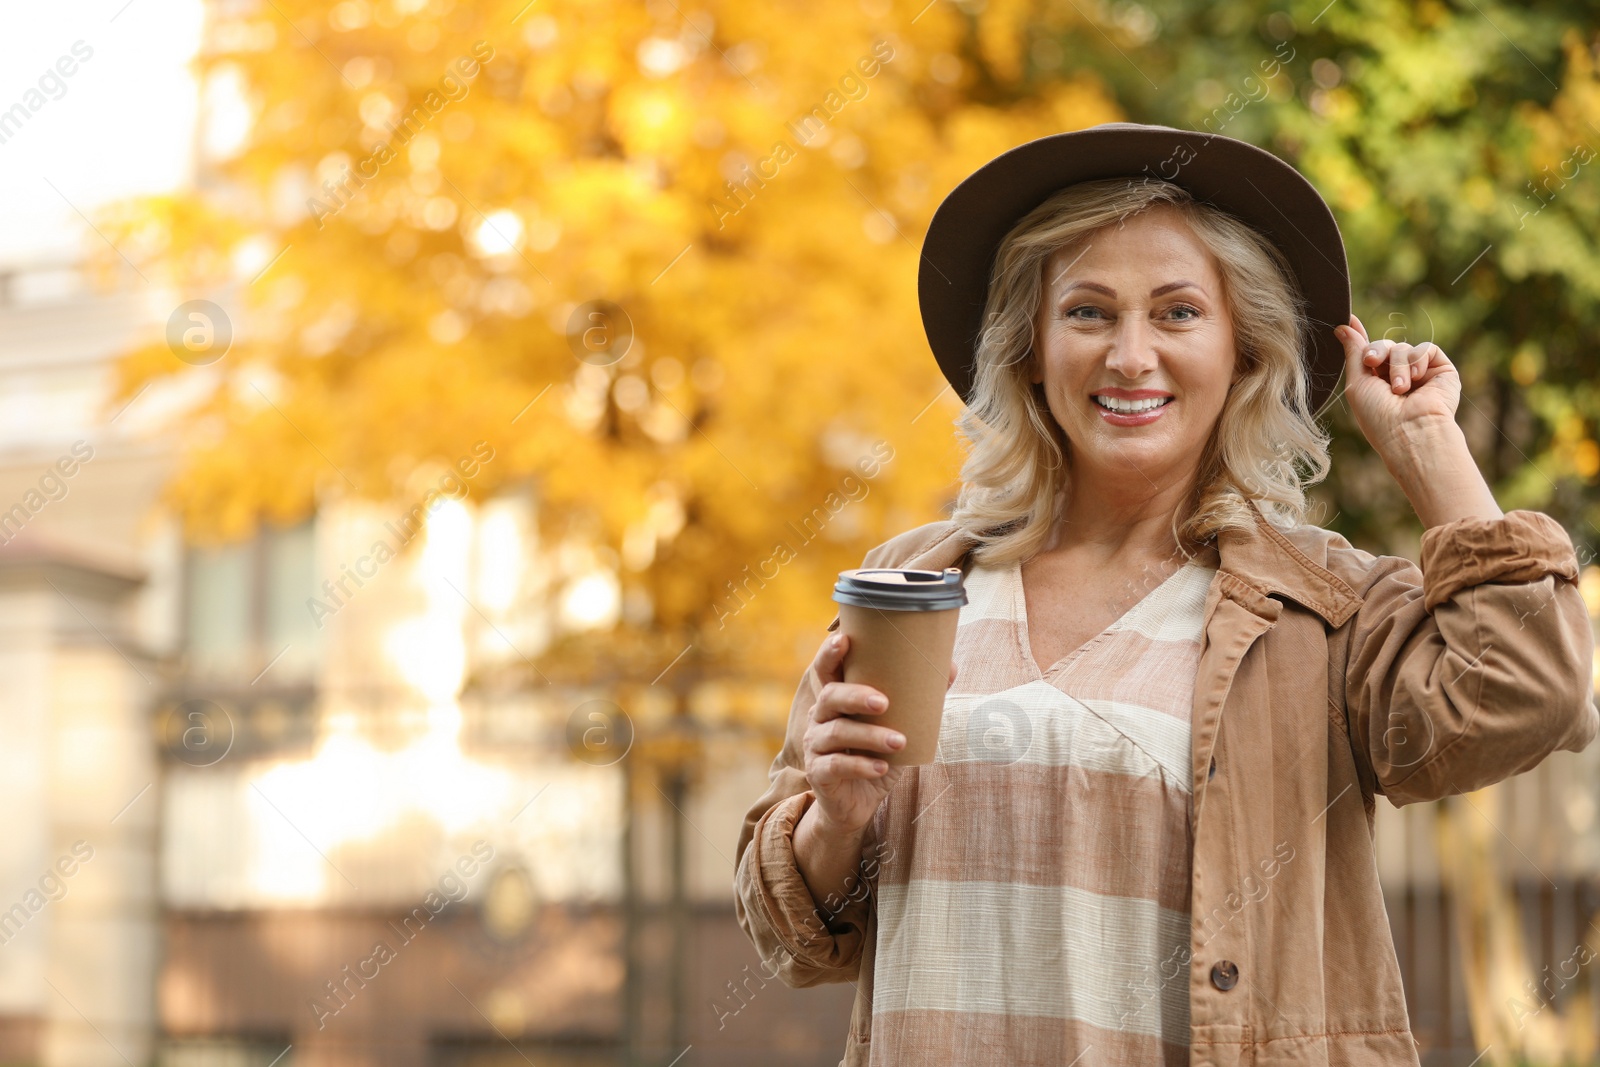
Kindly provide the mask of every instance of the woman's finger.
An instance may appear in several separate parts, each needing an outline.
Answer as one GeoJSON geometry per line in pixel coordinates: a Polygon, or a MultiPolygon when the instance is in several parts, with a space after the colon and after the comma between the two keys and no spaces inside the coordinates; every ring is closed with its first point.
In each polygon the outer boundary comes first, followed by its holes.
{"type": "Polygon", "coordinates": [[[893,753],[905,747],[905,736],[889,728],[844,717],[837,717],[819,725],[808,733],[806,744],[809,750],[819,756],[835,752],[853,750],[868,750],[872,752],[893,753]]]}
{"type": "Polygon", "coordinates": [[[1388,377],[1392,391],[1403,394],[1409,390],[1411,382],[1411,363],[1413,346],[1403,343],[1396,343],[1388,354],[1388,377]]]}
{"type": "Polygon", "coordinates": [[[887,699],[877,688],[861,683],[848,683],[840,681],[829,681],[819,691],[813,717],[816,722],[822,723],[841,716],[874,715],[881,713],[887,706],[887,699]]]}
{"type": "Polygon", "coordinates": [[[842,662],[847,650],[848,637],[841,630],[832,634],[822,642],[813,661],[813,667],[824,682],[836,679],[842,679],[842,662]]]}
{"type": "Polygon", "coordinates": [[[1383,370],[1383,366],[1389,355],[1390,350],[1394,347],[1395,342],[1382,338],[1367,342],[1361,350],[1360,356],[1362,365],[1369,370],[1375,371],[1379,376],[1387,377],[1383,370]]]}
{"type": "MultiPolygon", "coordinates": [[[[1345,351],[1345,372],[1348,380],[1352,382],[1367,371],[1371,364],[1367,359],[1365,346],[1367,342],[1364,333],[1353,325],[1336,328],[1335,332],[1345,351]]],[[[1359,323],[1353,315],[1352,323],[1359,323]]]]}
{"type": "Polygon", "coordinates": [[[1411,379],[1414,386],[1424,383],[1441,369],[1447,362],[1441,349],[1432,342],[1425,342],[1414,348],[1411,364],[1411,379]]]}
{"type": "Polygon", "coordinates": [[[807,773],[808,780],[815,788],[852,780],[881,778],[889,769],[887,762],[876,757],[835,752],[817,756],[811,761],[807,773]]]}

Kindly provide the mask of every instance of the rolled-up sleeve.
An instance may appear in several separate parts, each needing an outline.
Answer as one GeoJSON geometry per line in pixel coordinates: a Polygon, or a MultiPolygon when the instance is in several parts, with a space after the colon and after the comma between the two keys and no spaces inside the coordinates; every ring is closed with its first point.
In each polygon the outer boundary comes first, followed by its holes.
{"type": "Polygon", "coordinates": [[[1579,565],[1570,536],[1552,517],[1536,511],[1514,510],[1497,519],[1461,519],[1423,531],[1419,567],[1400,556],[1373,557],[1361,606],[1352,618],[1345,675],[1346,703],[1353,746],[1380,791],[1398,806],[1477,789],[1531,769],[1554,751],[1584,749],[1600,731],[1593,681],[1594,640],[1587,609],[1577,585],[1579,565]]]}
{"type": "MultiPolygon", "coordinates": [[[[768,965],[786,984],[797,987],[856,980],[873,901],[878,866],[867,856],[874,842],[868,842],[854,880],[839,899],[815,902],[797,866],[792,843],[794,828],[814,798],[804,771],[804,737],[822,682],[813,664],[805,668],[792,700],[783,742],[769,769],[769,787],[747,811],[736,848],[734,890],[735,913],[740,925],[768,965]]],[[[876,546],[866,554],[862,566],[878,566],[898,557],[901,542],[893,541],[876,546]]],[[[837,628],[837,616],[828,629],[837,628]]]]}
{"type": "Polygon", "coordinates": [[[793,698],[784,741],[769,771],[770,786],[747,812],[737,847],[734,898],[736,918],[771,972],[793,988],[857,979],[877,868],[858,868],[856,879],[839,898],[818,902],[813,897],[799,869],[793,850],[793,830],[814,798],[803,770],[803,737],[822,682],[813,664],[807,666],[793,698]]]}
{"type": "Polygon", "coordinates": [[[815,798],[809,790],[774,804],[756,823],[754,835],[740,859],[736,877],[735,904],[739,922],[769,968],[787,985],[798,987],[857,979],[871,904],[872,880],[859,868],[856,882],[842,896],[819,904],[811,894],[797,866],[792,846],[795,825],[815,798]]]}

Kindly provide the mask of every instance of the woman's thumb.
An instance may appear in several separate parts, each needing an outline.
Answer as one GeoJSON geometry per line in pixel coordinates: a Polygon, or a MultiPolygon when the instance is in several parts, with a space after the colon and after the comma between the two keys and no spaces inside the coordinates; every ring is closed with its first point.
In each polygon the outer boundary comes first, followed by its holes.
{"type": "MultiPolygon", "coordinates": [[[[1339,326],[1335,331],[1344,348],[1346,377],[1347,384],[1355,382],[1363,369],[1363,359],[1362,354],[1369,342],[1363,337],[1363,332],[1359,332],[1355,326],[1339,326]]],[[[1353,315],[1352,322],[1360,323],[1353,315]]]]}

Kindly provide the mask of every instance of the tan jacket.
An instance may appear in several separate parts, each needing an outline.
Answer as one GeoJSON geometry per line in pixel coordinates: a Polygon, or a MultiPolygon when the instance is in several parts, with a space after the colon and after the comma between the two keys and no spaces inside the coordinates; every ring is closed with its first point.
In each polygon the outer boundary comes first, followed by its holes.
{"type": "MultiPolygon", "coordinates": [[[[1258,515],[1254,532],[1224,531],[1218,538],[1220,568],[1209,593],[1192,715],[1193,839],[1190,987],[1190,1064],[1419,1064],[1373,854],[1375,796],[1382,792],[1396,807],[1476,789],[1532,768],[1555,750],[1581,751],[1600,731],[1593,681],[1594,638],[1576,580],[1579,568],[1572,541],[1557,521],[1539,511],[1515,510],[1496,520],[1463,519],[1423,531],[1420,568],[1402,556],[1374,556],[1317,525],[1284,531],[1258,515]]],[[[852,980],[858,989],[842,1067],[864,1067],[870,1057],[876,843],[867,842],[857,886],[835,900],[813,901],[794,863],[790,834],[812,797],[803,771],[802,738],[821,681],[809,667],[796,690],[783,746],[771,766],[771,787],[748,811],[738,844],[735,905],[738,920],[762,957],[764,974],[794,986],[852,980]]],[[[968,564],[971,540],[950,522],[935,522],[901,534],[869,551],[863,565],[937,569],[968,564]]]]}

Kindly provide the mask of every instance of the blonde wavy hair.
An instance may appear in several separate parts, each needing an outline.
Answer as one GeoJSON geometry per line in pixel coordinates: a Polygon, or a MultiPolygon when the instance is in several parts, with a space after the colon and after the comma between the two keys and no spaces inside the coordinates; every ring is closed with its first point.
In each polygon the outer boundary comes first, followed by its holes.
{"type": "Polygon", "coordinates": [[[1042,294],[1044,270],[1053,254],[1159,204],[1172,204],[1218,262],[1241,366],[1203,453],[1194,490],[1172,518],[1172,537],[1184,553],[1211,541],[1224,528],[1253,528],[1256,510],[1278,527],[1291,528],[1307,521],[1305,488],[1322,481],[1329,469],[1329,440],[1310,412],[1304,362],[1310,347],[1309,321],[1287,260],[1273,243],[1234,216],[1196,200],[1184,188],[1165,181],[1110,179],[1073,184],[1057,192],[1020,220],[1000,243],[991,277],[976,358],[973,396],[956,424],[968,447],[951,520],[974,538],[974,559],[992,565],[1025,560],[1041,549],[1064,514],[1070,443],[1046,404],[1042,385],[1032,384],[1034,325],[1042,294]]]}

